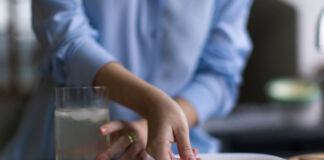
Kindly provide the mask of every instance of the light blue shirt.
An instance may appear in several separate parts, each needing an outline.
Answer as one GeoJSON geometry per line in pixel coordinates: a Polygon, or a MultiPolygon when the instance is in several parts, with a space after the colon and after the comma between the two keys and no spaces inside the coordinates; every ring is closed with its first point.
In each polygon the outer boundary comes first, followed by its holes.
{"type": "MultiPolygon", "coordinates": [[[[97,0],[33,0],[33,27],[37,37],[45,49],[45,59],[42,69],[45,79],[35,97],[29,105],[23,122],[18,133],[5,151],[7,159],[54,159],[53,112],[51,89],[56,86],[91,86],[94,77],[99,68],[105,64],[116,60],[137,76],[164,91],[171,97],[179,96],[189,101],[195,108],[199,117],[199,124],[190,130],[190,135],[192,146],[199,149],[200,153],[210,153],[217,152],[220,144],[199,128],[199,125],[212,116],[220,117],[228,115],[235,104],[241,79],[241,74],[251,49],[251,45],[246,26],[252,0],[97,0]],[[47,94],[46,98],[40,98],[47,94]]],[[[128,121],[140,119],[139,115],[132,111],[114,103],[110,107],[111,119],[120,119],[128,121]]]]}

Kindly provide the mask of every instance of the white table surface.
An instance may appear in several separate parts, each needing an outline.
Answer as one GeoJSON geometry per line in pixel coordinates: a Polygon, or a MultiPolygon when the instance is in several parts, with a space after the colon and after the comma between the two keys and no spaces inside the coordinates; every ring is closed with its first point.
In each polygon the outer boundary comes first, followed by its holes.
{"type": "Polygon", "coordinates": [[[284,160],[284,159],[279,157],[268,155],[262,154],[244,153],[222,153],[220,154],[202,154],[198,157],[200,157],[204,160],[284,160]]]}

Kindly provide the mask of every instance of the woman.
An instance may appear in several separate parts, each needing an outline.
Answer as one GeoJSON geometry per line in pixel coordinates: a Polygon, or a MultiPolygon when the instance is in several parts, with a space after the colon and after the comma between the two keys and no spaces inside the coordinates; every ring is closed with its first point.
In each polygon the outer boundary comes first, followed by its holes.
{"type": "Polygon", "coordinates": [[[159,160],[170,159],[174,153],[178,153],[177,148],[182,159],[196,159],[191,147],[198,148],[201,153],[213,153],[218,151],[219,147],[218,141],[210,137],[200,129],[199,125],[211,116],[225,116],[230,112],[234,105],[239,85],[241,81],[241,73],[251,48],[250,41],[246,30],[246,26],[251,0],[152,0],[33,0],[33,26],[38,39],[46,51],[46,57],[42,68],[43,76],[40,88],[29,105],[19,132],[6,151],[6,159],[54,159],[54,153],[52,89],[56,86],[80,86],[103,85],[108,86],[110,93],[110,99],[116,102],[110,105],[111,119],[116,120],[101,127],[100,131],[103,135],[119,133],[136,133],[136,141],[132,144],[124,135],[115,137],[112,145],[96,159],[108,159],[122,152],[121,159],[147,158],[147,153],[159,160]],[[171,145],[176,141],[177,147],[171,145]]]}

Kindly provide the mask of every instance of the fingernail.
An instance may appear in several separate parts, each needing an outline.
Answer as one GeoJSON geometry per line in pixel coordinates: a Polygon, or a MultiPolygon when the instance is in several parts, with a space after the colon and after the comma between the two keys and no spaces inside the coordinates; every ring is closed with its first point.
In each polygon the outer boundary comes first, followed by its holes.
{"type": "MultiPolygon", "coordinates": [[[[105,134],[107,130],[106,128],[101,128],[99,129],[101,134],[105,134]]],[[[101,160],[101,159],[100,158],[100,160],[101,160]]]]}

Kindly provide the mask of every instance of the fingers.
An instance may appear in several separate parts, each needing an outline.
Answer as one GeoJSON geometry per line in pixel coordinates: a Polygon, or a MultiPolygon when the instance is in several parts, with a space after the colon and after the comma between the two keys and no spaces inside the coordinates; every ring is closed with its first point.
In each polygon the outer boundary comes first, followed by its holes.
{"type": "Polygon", "coordinates": [[[182,160],[194,160],[196,159],[190,143],[189,137],[189,133],[185,131],[187,130],[178,129],[174,134],[175,134],[176,141],[180,156],[182,160]]]}
{"type": "MultiPolygon", "coordinates": [[[[197,157],[198,153],[198,149],[196,148],[194,148],[193,151],[194,155],[197,157]]],[[[178,157],[173,156],[171,159],[172,160],[183,160],[178,157]]],[[[198,160],[203,160],[201,158],[197,158],[197,159],[198,160]]]]}
{"type": "Polygon", "coordinates": [[[118,160],[130,160],[136,158],[136,157],[140,152],[141,151],[143,150],[143,146],[138,142],[136,142],[129,146],[129,148],[122,154],[118,160]]]}
{"type": "Polygon", "coordinates": [[[156,128],[152,127],[149,126],[148,135],[148,139],[147,146],[146,150],[149,155],[156,160],[168,160],[168,153],[164,144],[167,142],[162,138],[165,138],[165,131],[160,132],[159,130],[155,130],[155,129],[156,128]],[[155,128],[153,129],[151,128],[155,128]]]}
{"type": "Polygon", "coordinates": [[[145,149],[141,151],[140,152],[136,157],[136,160],[153,160],[152,157],[149,156],[145,150],[145,149]]]}
{"type": "Polygon", "coordinates": [[[122,136],[114,142],[106,151],[102,153],[98,156],[97,156],[96,160],[109,160],[115,156],[117,154],[121,152],[128,146],[129,146],[130,143],[126,136],[122,136]]]}
{"type": "MultiPolygon", "coordinates": [[[[187,152],[183,153],[186,155],[181,156],[181,159],[179,158],[175,158],[174,154],[172,152],[170,147],[163,147],[163,145],[158,145],[159,152],[153,152],[155,151],[148,148],[148,153],[153,156],[156,160],[166,160],[164,159],[170,160],[168,159],[174,160],[196,160],[196,158],[198,154],[198,149],[195,148],[190,151],[189,156],[187,152]],[[169,148],[169,150],[167,151],[163,151],[162,149],[164,148],[169,148]],[[168,155],[169,156],[164,156],[164,155],[168,155]]],[[[199,158],[197,158],[197,160],[202,160],[199,158]]],[[[155,148],[153,147],[152,147],[153,149],[155,148]]],[[[179,143],[178,146],[179,148],[179,143]]],[[[190,144],[189,145],[190,147],[190,144]]]]}
{"type": "Polygon", "coordinates": [[[152,144],[148,144],[147,151],[148,154],[152,156],[155,160],[170,160],[171,158],[171,154],[169,154],[173,152],[170,152],[171,146],[172,145],[168,142],[164,142],[166,141],[159,143],[156,141],[154,142],[153,140],[152,144]],[[154,145],[155,144],[157,145],[154,145]]]}
{"type": "Polygon", "coordinates": [[[196,148],[194,148],[192,149],[195,156],[197,157],[198,153],[198,149],[196,148]]]}
{"type": "Polygon", "coordinates": [[[124,128],[125,126],[123,122],[121,121],[112,121],[106,124],[101,126],[99,129],[100,134],[105,135],[107,135],[120,130],[124,128]]]}

